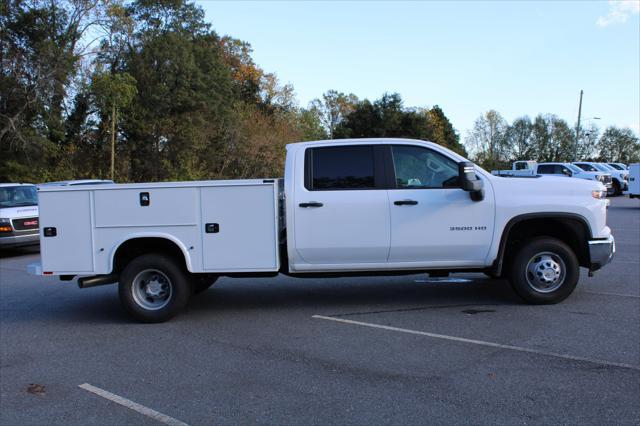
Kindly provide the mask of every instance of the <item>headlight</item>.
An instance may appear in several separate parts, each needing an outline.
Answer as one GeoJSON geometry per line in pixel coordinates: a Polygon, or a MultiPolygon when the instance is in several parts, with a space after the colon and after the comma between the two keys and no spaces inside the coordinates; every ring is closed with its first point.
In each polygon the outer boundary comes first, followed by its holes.
{"type": "Polygon", "coordinates": [[[593,190],[591,193],[592,197],[598,199],[602,199],[606,198],[607,191],[605,190],[593,190]]]}
{"type": "Polygon", "coordinates": [[[0,223],[10,223],[10,219],[8,218],[0,218],[0,223]]]}
{"type": "Polygon", "coordinates": [[[603,181],[604,179],[604,175],[596,175],[596,179],[599,181],[603,181]]]}

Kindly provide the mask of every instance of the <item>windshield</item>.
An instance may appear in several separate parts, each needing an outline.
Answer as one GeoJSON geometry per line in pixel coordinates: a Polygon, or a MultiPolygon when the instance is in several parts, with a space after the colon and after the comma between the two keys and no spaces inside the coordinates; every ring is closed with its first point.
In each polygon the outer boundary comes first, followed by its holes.
{"type": "Polygon", "coordinates": [[[610,172],[610,169],[609,169],[604,165],[596,163],[592,164],[599,170],[605,172],[610,172]]]}
{"type": "Polygon", "coordinates": [[[0,187],[0,208],[6,208],[26,206],[33,206],[37,205],[37,192],[35,186],[11,186],[9,187],[0,187]]]}
{"type": "Polygon", "coordinates": [[[617,170],[625,170],[624,168],[617,164],[613,163],[609,163],[608,165],[613,168],[617,170]]]}
{"type": "Polygon", "coordinates": [[[564,165],[571,170],[571,171],[575,173],[579,173],[583,172],[583,170],[576,166],[572,164],[568,163],[564,165]]]}

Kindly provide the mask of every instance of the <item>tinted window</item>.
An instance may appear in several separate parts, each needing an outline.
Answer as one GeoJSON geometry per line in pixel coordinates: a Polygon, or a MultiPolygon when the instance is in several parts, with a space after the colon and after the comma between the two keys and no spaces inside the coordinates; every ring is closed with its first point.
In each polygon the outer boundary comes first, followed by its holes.
{"type": "Polygon", "coordinates": [[[563,165],[559,166],[558,166],[560,170],[560,173],[567,176],[572,176],[573,174],[573,172],[567,167],[563,165]]]}
{"type": "Polygon", "coordinates": [[[528,164],[525,162],[519,162],[517,163],[516,164],[516,170],[524,170],[528,168],[528,164]]]}
{"type": "Polygon", "coordinates": [[[440,154],[429,149],[413,146],[404,146],[398,145],[392,147],[396,184],[396,188],[445,188],[458,187],[458,166],[456,162],[440,154]]]}
{"type": "Polygon", "coordinates": [[[337,147],[317,148],[312,149],[312,160],[311,179],[312,187],[307,189],[320,190],[361,189],[375,188],[374,169],[374,159],[373,146],[342,146],[337,147]]]}
{"type": "Polygon", "coordinates": [[[539,174],[554,174],[555,172],[555,166],[553,165],[538,165],[537,172],[539,174]]]}
{"type": "Polygon", "coordinates": [[[581,164],[576,164],[577,166],[586,171],[596,171],[598,170],[594,167],[588,164],[580,163],[581,164]]]}

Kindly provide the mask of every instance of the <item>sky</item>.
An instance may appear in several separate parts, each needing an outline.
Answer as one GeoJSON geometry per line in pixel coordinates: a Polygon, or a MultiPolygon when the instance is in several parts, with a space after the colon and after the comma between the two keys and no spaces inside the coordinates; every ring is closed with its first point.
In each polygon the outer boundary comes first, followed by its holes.
{"type": "Polygon", "coordinates": [[[611,125],[632,128],[640,134],[640,0],[627,1],[453,1],[449,2],[429,1],[406,2],[402,1],[257,1],[198,1],[216,32],[244,40],[252,44],[254,62],[267,72],[274,72],[283,83],[292,83],[300,105],[306,107],[311,100],[332,89],[374,100],[386,92],[400,93],[407,107],[440,106],[463,138],[483,112],[494,108],[508,121],[524,115],[534,117],[539,113],[552,113],[576,125],[580,90],[584,90],[582,110],[583,125],[596,124],[601,128],[611,125]]]}

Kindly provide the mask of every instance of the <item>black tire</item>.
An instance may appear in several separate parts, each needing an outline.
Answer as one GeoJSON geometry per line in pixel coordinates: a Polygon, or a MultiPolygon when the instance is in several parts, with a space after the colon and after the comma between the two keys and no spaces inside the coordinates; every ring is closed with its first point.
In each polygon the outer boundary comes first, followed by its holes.
{"type": "Polygon", "coordinates": [[[515,292],[529,304],[554,304],[563,301],[575,290],[579,277],[579,262],[573,250],[565,243],[557,239],[549,237],[537,237],[521,247],[513,259],[509,273],[509,280],[515,292]]]}
{"type": "Polygon", "coordinates": [[[614,196],[618,196],[622,195],[622,188],[620,184],[617,180],[614,180],[613,183],[613,194],[614,196]]]}
{"type": "Polygon", "coordinates": [[[119,290],[120,300],[128,314],[140,322],[153,323],[163,322],[171,318],[181,311],[187,304],[191,295],[191,288],[184,270],[172,258],[158,254],[146,254],[136,258],[127,265],[120,275],[119,290]]]}
{"type": "Polygon", "coordinates": [[[208,289],[217,281],[218,275],[198,273],[200,274],[191,274],[190,280],[193,293],[196,294],[202,293],[208,289]]]}

